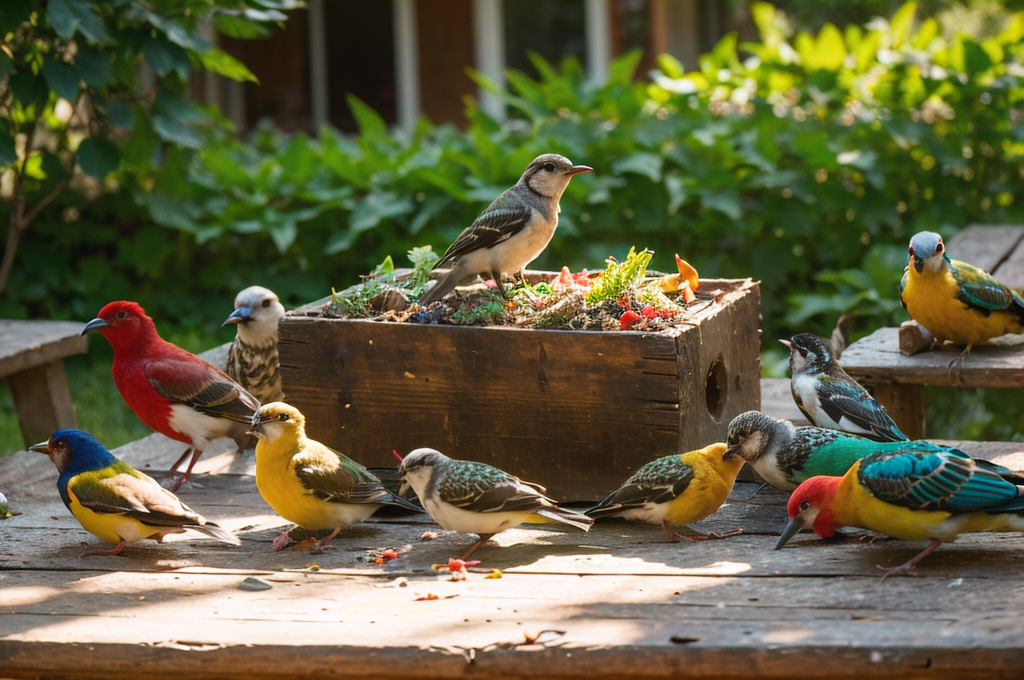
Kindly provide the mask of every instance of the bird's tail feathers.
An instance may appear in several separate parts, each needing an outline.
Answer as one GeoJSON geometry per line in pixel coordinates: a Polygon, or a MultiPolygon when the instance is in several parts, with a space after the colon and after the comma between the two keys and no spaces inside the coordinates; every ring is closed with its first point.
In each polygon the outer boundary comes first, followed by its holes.
{"type": "Polygon", "coordinates": [[[543,508],[537,510],[535,514],[567,524],[571,525],[584,531],[589,531],[594,522],[592,518],[583,514],[557,507],[543,508]]]}
{"type": "Polygon", "coordinates": [[[424,511],[422,507],[410,501],[395,493],[389,493],[387,498],[384,502],[391,505],[415,512],[420,513],[424,511]]]}
{"type": "Polygon", "coordinates": [[[207,535],[222,542],[237,546],[241,544],[240,539],[234,534],[224,529],[215,523],[208,521],[204,524],[199,524],[187,525],[188,528],[207,535]]]}

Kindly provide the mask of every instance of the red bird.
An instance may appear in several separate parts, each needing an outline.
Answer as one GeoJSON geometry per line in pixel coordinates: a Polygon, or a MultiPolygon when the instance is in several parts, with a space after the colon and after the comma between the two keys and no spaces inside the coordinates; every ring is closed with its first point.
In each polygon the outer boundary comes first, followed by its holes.
{"type": "Polygon", "coordinates": [[[226,374],[198,357],[160,338],[152,320],[136,302],[116,300],[103,307],[96,318],[86,324],[80,335],[96,330],[109,341],[114,351],[112,372],[115,384],[126,404],[144,424],[161,434],[190,446],[171,468],[170,474],[175,474],[188,455],[193,455],[184,473],[173,486],[175,490],[187,480],[197,460],[212,440],[222,437],[232,437],[242,451],[250,440],[246,433],[254,413],[260,406],[259,401],[226,374]]]}

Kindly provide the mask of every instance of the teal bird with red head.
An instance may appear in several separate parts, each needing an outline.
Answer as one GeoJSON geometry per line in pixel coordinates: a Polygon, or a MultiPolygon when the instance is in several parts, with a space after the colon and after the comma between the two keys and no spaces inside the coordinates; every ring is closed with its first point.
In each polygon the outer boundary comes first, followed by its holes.
{"type": "Polygon", "coordinates": [[[55,432],[48,441],[33,445],[30,450],[48,455],[60,474],[57,484],[63,503],[86,530],[115,547],[109,550],[98,549],[85,543],[81,554],[117,555],[130,543],[144,539],[152,539],[160,543],[165,535],[191,529],[233,545],[241,544],[238,538],[195,512],[153,479],[116,458],[92,434],[76,429],[63,429],[55,432]]]}
{"type": "Polygon", "coordinates": [[[840,526],[861,527],[906,541],[930,541],[926,548],[904,564],[885,570],[885,576],[913,575],[917,564],[944,542],[954,541],[960,534],[978,532],[1024,531],[1024,488],[1014,473],[992,465],[982,466],[961,450],[881,452],[860,460],[842,477],[817,476],[804,481],[790,496],[787,509],[790,520],[775,548],[780,549],[803,528],[811,528],[822,538],[832,537],[840,526]]]}

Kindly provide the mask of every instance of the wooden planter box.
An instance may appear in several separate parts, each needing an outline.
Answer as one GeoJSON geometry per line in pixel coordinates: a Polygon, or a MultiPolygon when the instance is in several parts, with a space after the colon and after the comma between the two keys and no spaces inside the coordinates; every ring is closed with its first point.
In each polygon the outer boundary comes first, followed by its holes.
{"type": "Polygon", "coordinates": [[[718,300],[688,318],[689,324],[658,332],[597,332],[396,323],[314,317],[310,307],[285,316],[280,325],[280,355],[283,387],[289,401],[306,415],[308,434],[369,466],[394,466],[393,449],[402,454],[429,445],[452,457],[486,462],[546,487],[554,497],[564,501],[598,499],[648,460],[723,440],[732,417],[760,406],[760,295],[758,283],[747,280],[702,280],[701,292],[720,290],[718,300]]]}

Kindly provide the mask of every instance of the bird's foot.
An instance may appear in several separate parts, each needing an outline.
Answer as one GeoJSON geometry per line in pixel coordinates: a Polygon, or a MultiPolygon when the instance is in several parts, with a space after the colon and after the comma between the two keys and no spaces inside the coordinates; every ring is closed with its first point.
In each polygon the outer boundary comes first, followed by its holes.
{"type": "Polygon", "coordinates": [[[83,542],[80,543],[81,549],[79,556],[80,557],[91,555],[113,556],[121,553],[127,544],[125,540],[122,539],[114,548],[107,550],[97,548],[87,543],[83,542]]]}
{"type": "Polygon", "coordinates": [[[721,534],[715,531],[712,531],[706,534],[702,534],[694,536],[687,536],[686,538],[691,541],[706,540],[720,539],[743,534],[743,528],[721,534]]]}
{"type": "Polygon", "coordinates": [[[272,539],[272,550],[276,552],[284,549],[297,542],[289,536],[287,532],[283,532],[272,539]]]}
{"type": "Polygon", "coordinates": [[[461,560],[467,560],[476,550],[478,548],[489,540],[494,534],[479,534],[479,540],[468,547],[458,558],[461,560]]]}
{"type": "Polygon", "coordinates": [[[872,544],[879,543],[884,543],[893,540],[892,537],[882,534],[870,533],[866,533],[857,537],[857,540],[862,543],[872,544]]]}
{"type": "Polygon", "coordinates": [[[894,568],[887,568],[881,565],[876,565],[876,567],[884,572],[881,579],[883,581],[891,576],[917,576],[914,560],[911,560],[894,568]]]}
{"type": "Polygon", "coordinates": [[[329,548],[333,549],[334,545],[330,545],[332,540],[337,536],[340,531],[341,527],[339,526],[332,530],[325,538],[315,540],[310,548],[310,554],[321,554],[324,550],[329,548]]]}
{"type": "Polygon", "coordinates": [[[969,345],[964,351],[948,362],[946,369],[946,374],[947,380],[951,386],[956,387],[962,386],[962,374],[963,364],[967,355],[971,349],[969,345]]]}

